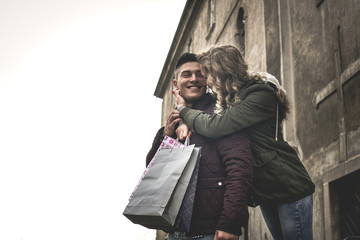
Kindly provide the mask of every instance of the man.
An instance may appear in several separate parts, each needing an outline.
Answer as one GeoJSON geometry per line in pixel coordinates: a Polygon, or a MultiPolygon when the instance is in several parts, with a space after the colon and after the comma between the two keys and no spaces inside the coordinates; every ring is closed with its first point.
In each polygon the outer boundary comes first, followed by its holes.
{"type": "MultiPolygon", "coordinates": [[[[251,153],[249,139],[245,132],[240,131],[233,134],[217,140],[213,140],[194,133],[191,137],[191,144],[195,144],[198,147],[202,147],[202,155],[200,161],[198,180],[190,229],[189,233],[181,233],[177,232],[169,234],[169,240],[195,239],[204,240],[237,240],[241,234],[241,227],[245,227],[248,221],[247,198],[248,190],[252,183],[252,176],[251,153]]],[[[214,96],[206,92],[206,80],[200,70],[200,64],[197,62],[196,55],[189,53],[185,53],[180,56],[176,66],[173,83],[175,88],[184,99],[187,105],[195,109],[203,110],[208,113],[213,113],[215,102],[214,96]]],[[[181,120],[178,111],[172,110],[167,120],[165,127],[161,128],[155,137],[152,148],[147,156],[146,165],[150,162],[165,135],[176,138],[175,128],[181,120]]]]}

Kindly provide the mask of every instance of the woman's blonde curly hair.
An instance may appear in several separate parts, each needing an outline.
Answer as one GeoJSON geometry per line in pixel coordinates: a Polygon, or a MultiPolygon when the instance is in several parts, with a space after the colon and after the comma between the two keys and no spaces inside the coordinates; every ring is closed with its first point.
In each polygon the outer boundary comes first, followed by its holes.
{"type": "MultiPolygon", "coordinates": [[[[215,94],[217,98],[215,113],[220,114],[224,109],[232,107],[236,103],[240,102],[240,89],[249,81],[253,81],[263,79],[266,77],[260,73],[252,74],[248,74],[248,66],[239,50],[235,47],[230,45],[222,45],[220,46],[213,46],[208,50],[197,55],[197,59],[202,66],[202,71],[207,77],[207,83],[215,94]]],[[[288,111],[288,104],[286,96],[281,93],[281,111],[282,109],[281,118],[283,119],[288,111]]],[[[279,99],[279,92],[277,98],[279,99]]]]}
{"type": "Polygon", "coordinates": [[[213,46],[208,50],[197,55],[198,60],[201,65],[203,71],[207,77],[207,83],[215,94],[217,98],[215,113],[219,113],[225,109],[230,107],[234,104],[241,101],[239,96],[240,90],[246,82],[250,81],[250,76],[248,73],[248,66],[238,49],[230,45],[225,45],[221,46],[213,46]]]}

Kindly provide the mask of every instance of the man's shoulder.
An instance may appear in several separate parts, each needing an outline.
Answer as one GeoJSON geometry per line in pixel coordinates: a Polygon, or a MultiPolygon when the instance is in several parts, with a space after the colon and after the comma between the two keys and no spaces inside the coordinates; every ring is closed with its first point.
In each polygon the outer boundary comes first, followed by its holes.
{"type": "Polygon", "coordinates": [[[250,143],[250,140],[247,131],[243,129],[244,130],[240,130],[226,136],[219,138],[218,141],[219,144],[229,144],[235,148],[239,147],[242,145],[238,143],[250,143]]]}

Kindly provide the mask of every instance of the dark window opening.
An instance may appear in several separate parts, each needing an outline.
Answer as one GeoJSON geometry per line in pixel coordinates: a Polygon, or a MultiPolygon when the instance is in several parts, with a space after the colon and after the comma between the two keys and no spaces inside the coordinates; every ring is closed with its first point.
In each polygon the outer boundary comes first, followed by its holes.
{"type": "Polygon", "coordinates": [[[339,211],[340,229],[341,239],[351,239],[354,237],[360,237],[360,170],[359,170],[345,176],[334,182],[334,186],[336,187],[338,193],[339,201],[339,211]]]}

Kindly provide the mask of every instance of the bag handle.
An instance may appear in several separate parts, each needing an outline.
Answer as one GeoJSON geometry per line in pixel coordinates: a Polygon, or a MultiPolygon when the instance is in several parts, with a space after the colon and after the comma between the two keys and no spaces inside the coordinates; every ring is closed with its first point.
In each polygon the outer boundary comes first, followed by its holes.
{"type": "MultiPolygon", "coordinates": [[[[190,145],[190,138],[189,134],[186,138],[183,146],[182,149],[186,148],[185,147],[190,145]]],[[[177,136],[175,144],[172,146],[170,152],[177,146],[179,142],[179,138],[177,136]]]]}
{"type": "Polygon", "coordinates": [[[188,134],[184,143],[184,146],[189,146],[190,144],[190,138],[188,134]]]}

